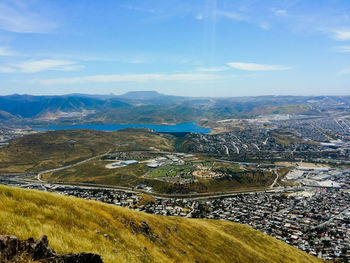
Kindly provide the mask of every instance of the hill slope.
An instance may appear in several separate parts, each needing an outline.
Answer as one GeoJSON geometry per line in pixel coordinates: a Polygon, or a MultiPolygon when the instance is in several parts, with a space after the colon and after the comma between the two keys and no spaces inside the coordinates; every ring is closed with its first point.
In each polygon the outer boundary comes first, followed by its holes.
{"type": "Polygon", "coordinates": [[[243,225],[221,221],[200,220],[150,215],[110,205],[47,193],[0,186],[0,234],[10,234],[15,235],[22,239],[30,237],[37,238],[44,234],[48,235],[52,248],[61,253],[86,251],[100,254],[105,262],[322,262],[317,259],[277,240],[243,225]]]}
{"type": "Polygon", "coordinates": [[[112,151],[117,149],[130,150],[148,150],[155,145],[162,150],[173,150],[172,142],[168,139],[158,134],[142,129],[129,129],[113,132],[109,132],[89,130],[69,130],[51,131],[28,135],[11,141],[9,145],[4,147],[0,148],[0,172],[28,172],[39,171],[63,166],[105,153],[110,150],[112,151]]]}

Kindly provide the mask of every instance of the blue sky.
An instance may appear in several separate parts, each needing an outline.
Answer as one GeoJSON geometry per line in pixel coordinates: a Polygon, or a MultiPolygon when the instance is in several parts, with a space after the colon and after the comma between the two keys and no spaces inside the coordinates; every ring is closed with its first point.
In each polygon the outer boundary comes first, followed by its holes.
{"type": "Polygon", "coordinates": [[[132,90],[155,90],[168,94],[191,96],[307,95],[350,95],[350,1],[346,0],[200,0],[128,0],[101,1],[89,0],[11,0],[0,0],[0,94],[65,94],[69,93],[120,94],[132,90]]]}

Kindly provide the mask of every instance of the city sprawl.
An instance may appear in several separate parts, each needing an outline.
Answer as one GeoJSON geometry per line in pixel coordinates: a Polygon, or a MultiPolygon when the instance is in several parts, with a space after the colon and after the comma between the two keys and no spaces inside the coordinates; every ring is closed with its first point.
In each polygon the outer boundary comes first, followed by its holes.
{"type": "Polygon", "coordinates": [[[103,202],[157,215],[223,220],[244,224],[324,260],[350,261],[350,119],[345,113],[336,112],[322,116],[289,114],[262,115],[252,118],[248,118],[202,121],[201,125],[213,128],[211,134],[188,132],[180,133],[156,131],[142,128],[101,133],[86,130],[76,131],[57,131],[43,132],[28,128],[1,128],[0,139],[5,164],[1,167],[6,170],[6,164],[15,165],[0,175],[0,183],[23,188],[34,189],[103,202]],[[16,153],[33,147],[44,153],[47,149],[59,153],[53,164],[38,154],[35,163],[25,155],[18,155],[24,160],[17,163],[16,153]],[[73,149],[86,154],[73,161],[66,162],[65,158],[73,149]],[[17,167],[30,167],[16,173],[17,167]],[[102,144],[98,154],[93,151],[102,144]],[[108,137],[109,142],[103,142],[108,137]]]}

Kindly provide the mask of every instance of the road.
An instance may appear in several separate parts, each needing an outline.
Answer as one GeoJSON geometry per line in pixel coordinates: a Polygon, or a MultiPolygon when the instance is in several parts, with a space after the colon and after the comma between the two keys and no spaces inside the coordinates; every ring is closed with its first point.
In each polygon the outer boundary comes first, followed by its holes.
{"type": "Polygon", "coordinates": [[[109,152],[96,156],[94,156],[79,162],[65,166],[57,168],[51,169],[46,170],[38,172],[37,176],[37,180],[41,182],[43,182],[43,180],[41,180],[41,175],[47,173],[54,172],[62,170],[79,165],[85,163],[94,159],[100,158],[109,153],[111,151],[107,151],[109,152]]]}
{"type": "Polygon", "coordinates": [[[142,194],[142,193],[151,195],[159,199],[177,198],[193,200],[209,199],[233,196],[239,194],[246,193],[269,192],[283,192],[298,191],[303,190],[303,188],[293,187],[284,188],[282,187],[275,187],[274,189],[266,188],[256,188],[236,190],[224,192],[211,192],[207,193],[185,194],[159,194],[139,189],[132,188],[128,187],[116,186],[94,184],[84,183],[74,183],[60,182],[50,183],[42,181],[40,182],[36,180],[26,178],[26,176],[6,177],[2,178],[0,175],[0,184],[2,180],[7,180],[7,185],[17,186],[21,185],[25,187],[32,185],[38,185],[44,191],[47,187],[52,188],[58,186],[75,187],[83,189],[113,190],[126,192],[138,194],[142,194]]]}
{"type": "MultiPolygon", "coordinates": [[[[194,200],[225,197],[231,196],[243,193],[249,193],[271,191],[278,192],[282,192],[296,190],[300,190],[300,188],[291,188],[275,187],[279,177],[278,173],[275,170],[276,177],[271,185],[267,187],[244,189],[222,192],[197,193],[193,194],[159,194],[129,187],[125,187],[105,185],[92,184],[84,183],[76,183],[58,182],[50,183],[51,185],[70,186],[85,188],[90,188],[110,190],[114,190],[137,193],[144,193],[152,195],[158,198],[184,198],[194,200]]],[[[101,157],[109,153],[111,151],[108,152],[100,155],[94,156],[79,162],[65,166],[57,168],[45,170],[38,172],[35,180],[27,178],[29,175],[25,175],[12,177],[12,180],[17,181],[17,183],[34,184],[38,184],[45,188],[43,184],[48,183],[48,182],[42,180],[40,175],[47,173],[54,172],[62,170],[82,164],[87,162],[101,157]]],[[[236,162],[218,159],[218,161],[222,161],[230,163],[234,163],[239,164],[241,162],[236,162]]],[[[168,152],[160,152],[163,153],[170,153],[168,152]]],[[[159,151],[154,153],[160,153],[159,151]]]]}
{"type": "Polygon", "coordinates": [[[273,188],[277,182],[279,177],[278,173],[275,169],[274,172],[276,176],[275,180],[274,181],[271,185],[270,188],[273,188]]]}
{"type": "Polygon", "coordinates": [[[336,219],[341,216],[349,210],[349,207],[348,207],[343,210],[337,215],[333,216],[328,220],[314,227],[314,229],[319,228],[321,228],[326,225],[330,223],[335,219],[336,219]]]}

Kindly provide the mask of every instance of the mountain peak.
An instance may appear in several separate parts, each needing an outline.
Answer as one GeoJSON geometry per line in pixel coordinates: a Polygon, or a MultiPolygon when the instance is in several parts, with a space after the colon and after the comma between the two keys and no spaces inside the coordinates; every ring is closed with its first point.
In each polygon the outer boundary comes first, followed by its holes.
{"type": "Polygon", "coordinates": [[[120,97],[130,99],[151,99],[161,97],[166,95],[160,93],[156,91],[130,91],[122,95],[120,95],[120,97]]]}

